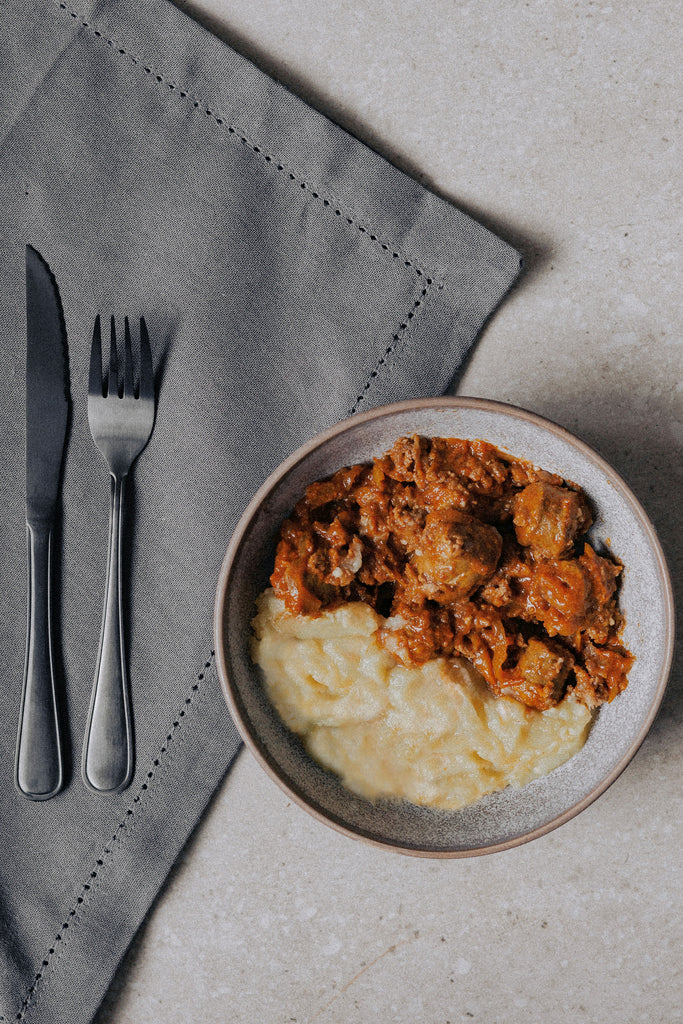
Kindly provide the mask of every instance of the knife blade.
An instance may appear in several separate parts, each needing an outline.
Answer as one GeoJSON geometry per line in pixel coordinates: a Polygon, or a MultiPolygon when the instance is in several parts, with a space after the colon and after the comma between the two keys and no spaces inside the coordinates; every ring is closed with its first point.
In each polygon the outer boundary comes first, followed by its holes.
{"type": "Polygon", "coordinates": [[[68,376],[66,338],[57,286],[47,264],[35,249],[26,245],[26,503],[28,586],[27,642],[15,766],[15,782],[22,795],[34,800],[45,800],[55,795],[63,786],[63,766],[52,638],[52,568],[54,552],[53,536],[68,418],[68,376]]]}

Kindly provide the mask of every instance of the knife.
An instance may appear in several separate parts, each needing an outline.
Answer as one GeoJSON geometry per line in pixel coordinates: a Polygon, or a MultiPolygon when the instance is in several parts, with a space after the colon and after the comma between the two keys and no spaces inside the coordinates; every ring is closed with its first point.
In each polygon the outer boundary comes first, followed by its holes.
{"type": "Polygon", "coordinates": [[[51,629],[51,580],[54,551],[53,533],[68,415],[68,379],[66,342],[61,307],[56,285],[48,266],[36,250],[26,246],[26,301],[27,323],[26,374],[26,503],[28,582],[28,618],[24,676],[16,752],[15,781],[20,792],[31,800],[45,800],[55,795],[63,786],[63,768],[51,629]]]}

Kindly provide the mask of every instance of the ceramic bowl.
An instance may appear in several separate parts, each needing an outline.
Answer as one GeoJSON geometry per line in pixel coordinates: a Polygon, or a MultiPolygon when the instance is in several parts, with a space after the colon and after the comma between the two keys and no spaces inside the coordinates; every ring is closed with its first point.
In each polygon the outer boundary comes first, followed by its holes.
{"type": "Polygon", "coordinates": [[[673,605],[670,581],[659,542],[642,507],[620,477],[598,454],[564,429],[532,413],[503,404],[471,398],[444,398],[403,402],[351,418],[322,433],[286,460],[265,482],[244,513],[227,550],[218,583],[214,623],[217,663],[224,694],[239,731],[259,762],[290,797],[323,822],[349,836],[410,855],[460,857],[498,851],[533,839],[568,821],[603,793],[632,759],[649,730],[662,699],[671,662],[673,642],[673,605]],[[344,465],[370,460],[390,448],[398,436],[415,434],[486,440],[514,455],[581,485],[589,496],[597,517],[588,537],[599,547],[604,542],[623,563],[620,605],[626,617],[624,643],[636,657],[625,692],[599,710],[584,748],[561,767],[521,788],[508,788],[459,811],[439,811],[396,802],[371,803],[345,789],[336,776],[314,763],[297,738],[284,727],[265,694],[260,675],[249,654],[250,625],[257,595],[269,584],[278,528],[311,481],[325,477],[344,465]]]}

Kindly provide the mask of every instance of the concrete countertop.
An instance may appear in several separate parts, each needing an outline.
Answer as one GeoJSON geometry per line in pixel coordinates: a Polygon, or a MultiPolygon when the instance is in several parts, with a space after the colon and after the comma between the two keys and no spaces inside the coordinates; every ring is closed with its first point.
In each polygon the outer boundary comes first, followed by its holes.
{"type": "MultiPolygon", "coordinates": [[[[666,0],[647,3],[544,0],[514,3],[447,0],[350,0],[328,5],[312,0],[176,0],[184,8],[315,106],[522,250],[527,266],[519,284],[487,326],[453,391],[515,403],[555,420],[599,450],[635,490],[655,524],[680,592],[681,443],[680,176],[675,158],[677,53],[673,44],[682,9],[666,0]]],[[[224,1024],[562,1024],[569,1022],[673,1024],[681,1019],[681,685],[679,665],[655,725],[630,767],[596,803],[554,833],[505,853],[465,860],[429,861],[385,853],[340,836],[292,805],[245,751],[241,753],[130,950],[96,1023],[224,1024]]]]}

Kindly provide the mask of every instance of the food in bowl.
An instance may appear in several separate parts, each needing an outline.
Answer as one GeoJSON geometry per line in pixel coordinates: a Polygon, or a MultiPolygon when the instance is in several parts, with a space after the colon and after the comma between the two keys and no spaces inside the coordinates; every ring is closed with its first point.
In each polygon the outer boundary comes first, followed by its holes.
{"type": "Polygon", "coordinates": [[[435,658],[418,665],[403,665],[378,638],[386,623],[369,605],[355,601],[315,615],[291,614],[270,587],[258,599],[258,613],[254,620],[253,656],[263,672],[267,693],[284,724],[299,736],[312,758],[337,774],[348,789],[370,800],[385,798],[403,799],[418,805],[455,810],[509,785],[520,786],[553,770],[580,750],[586,739],[593,716],[587,707],[571,697],[542,713],[512,699],[495,697],[477,670],[463,658],[435,658]]]}
{"type": "Polygon", "coordinates": [[[592,520],[588,499],[578,486],[482,441],[412,435],[400,438],[380,459],[347,467],[311,485],[281,529],[271,581],[273,593],[262,596],[252,655],[263,669],[270,697],[287,725],[302,736],[309,752],[362,795],[402,798],[439,807],[458,807],[506,785],[521,785],[569,759],[586,740],[593,710],[624,691],[633,658],[620,642],[623,622],[616,603],[620,566],[610,555],[597,553],[584,539],[592,520]]]}

